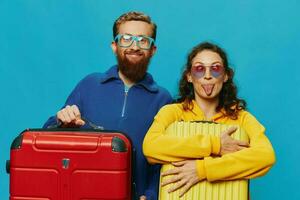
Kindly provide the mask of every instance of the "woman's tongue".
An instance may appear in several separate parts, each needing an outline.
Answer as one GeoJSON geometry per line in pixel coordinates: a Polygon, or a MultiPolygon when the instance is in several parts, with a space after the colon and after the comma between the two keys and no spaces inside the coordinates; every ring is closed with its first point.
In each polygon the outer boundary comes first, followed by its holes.
{"type": "Polygon", "coordinates": [[[212,94],[214,86],[214,84],[204,84],[206,85],[202,85],[202,87],[204,90],[207,96],[210,96],[212,94]]]}

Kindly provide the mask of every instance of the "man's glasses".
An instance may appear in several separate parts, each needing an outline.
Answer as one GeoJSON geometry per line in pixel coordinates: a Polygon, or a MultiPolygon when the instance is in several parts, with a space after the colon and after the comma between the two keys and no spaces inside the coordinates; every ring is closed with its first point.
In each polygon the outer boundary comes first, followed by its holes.
{"type": "Polygon", "coordinates": [[[137,46],[142,49],[146,50],[150,49],[153,43],[154,43],[154,39],[150,37],[146,36],[136,36],[125,34],[118,34],[115,38],[114,40],[117,42],[118,46],[123,47],[130,47],[133,43],[135,41],[137,46]]]}
{"type": "Polygon", "coordinates": [[[210,70],[210,74],[215,78],[217,78],[224,74],[224,68],[221,64],[217,63],[210,66],[206,66],[202,64],[197,64],[192,66],[191,71],[192,75],[196,78],[199,79],[205,76],[205,75],[207,68],[210,70]]]}

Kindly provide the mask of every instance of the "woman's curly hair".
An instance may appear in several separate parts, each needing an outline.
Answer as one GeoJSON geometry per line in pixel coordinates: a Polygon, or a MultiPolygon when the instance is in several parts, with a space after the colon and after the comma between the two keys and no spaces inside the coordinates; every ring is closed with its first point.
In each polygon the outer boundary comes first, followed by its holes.
{"type": "Polygon", "coordinates": [[[182,103],[184,110],[192,110],[193,108],[191,103],[193,99],[195,99],[194,89],[192,83],[187,81],[187,74],[191,72],[192,62],[193,58],[201,51],[206,50],[212,51],[218,54],[222,59],[225,70],[225,72],[228,76],[228,80],[224,83],[219,95],[219,103],[216,109],[217,113],[223,109],[226,112],[222,114],[229,117],[232,119],[237,119],[239,110],[246,109],[246,101],[237,97],[237,88],[233,81],[234,72],[228,65],[228,61],[227,56],[224,50],[218,46],[214,44],[207,42],[203,42],[194,47],[188,55],[186,64],[180,80],[179,87],[179,97],[175,102],[182,103]]]}

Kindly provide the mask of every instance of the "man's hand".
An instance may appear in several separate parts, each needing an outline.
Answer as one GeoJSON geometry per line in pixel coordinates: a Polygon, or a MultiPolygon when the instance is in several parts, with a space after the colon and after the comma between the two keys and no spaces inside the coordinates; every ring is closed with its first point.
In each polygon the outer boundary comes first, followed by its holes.
{"type": "Polygon", "coordinates": [[[221,138],[220,136],[221,142],[220,155],[224,155],[226,154],[235,152],[243,149],[249,147],[249,143],[247,142],[236,140],[231,137],[230,136],[238,129],[235,127],[230,127],[230,128],[221,133],[221,138]]]}
{"type": "Polygon", "coordinates": [[[81,119],[81,115],[79,110],[77,106],[76,105],[72,105],[72,106],[67,105],[66,107],[61,110],[57,112],[57,119],[62,123],[62,127],[76,127],[84,125],[86,123],[81,119]]]}
{"type": "Polygon", "coordinates": [[[176,191],[177,189],[182,188],[179,194],[179,197],[182,197],[193,185],[197,184],[200,180],[197,173],[196,164],[196,160],[186,160],[184,161],[183,161],[172,163],[175,167],[176,168],[172,169],[166,171],[161,174],[163,176],[173,175],[172,177],[164,181],[163,181],[161,185],[164,186],[173,183],[177,183],[167,191],[170,192],[168,193],[176,191]]]}
{"type": "Polygon", "coordinates": [[[143,196],[140,196],[139,200],[147,200],[146,196],[145,195],[141,195],[143,196]]]}

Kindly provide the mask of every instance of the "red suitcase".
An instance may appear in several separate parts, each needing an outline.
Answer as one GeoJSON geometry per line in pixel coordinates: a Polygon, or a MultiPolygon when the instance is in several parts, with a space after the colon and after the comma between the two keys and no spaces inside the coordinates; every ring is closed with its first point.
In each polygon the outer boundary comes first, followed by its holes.
{"type": "Polygon", "coordinates": [[[130,200],[132,195],[131,192],[132,187],[131,182],[131,144],[127,137],[120,133],[116,132],[108,132],[92,130],[81,131],[54,129],[34,129],[24,131],[13,142],[11,148],[10,161],[8,164],[8,170],[10,174],[10,200],[107,200],[130,200]]]}

